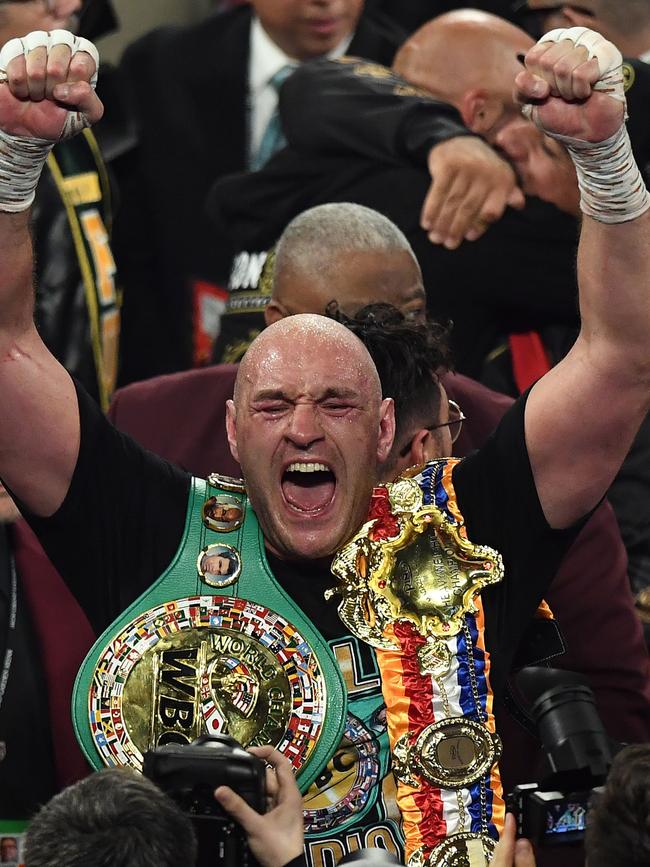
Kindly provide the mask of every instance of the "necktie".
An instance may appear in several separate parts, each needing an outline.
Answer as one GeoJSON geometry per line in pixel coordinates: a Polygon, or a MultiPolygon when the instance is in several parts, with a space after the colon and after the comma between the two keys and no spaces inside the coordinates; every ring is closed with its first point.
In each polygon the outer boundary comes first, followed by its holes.
{"type": "MultiPolygon", "coordinates": [[[[277,105],[264,131],[257,154],[253,158],[251,162],[251,170],[257,170],[262,168],[275,152],[282,148],[287,143],[282,131],[277,105]]],[[[269,82],[277,93],[284,82],[295,69],[293,65],[285,65],[273,75],[269,82]]]]}

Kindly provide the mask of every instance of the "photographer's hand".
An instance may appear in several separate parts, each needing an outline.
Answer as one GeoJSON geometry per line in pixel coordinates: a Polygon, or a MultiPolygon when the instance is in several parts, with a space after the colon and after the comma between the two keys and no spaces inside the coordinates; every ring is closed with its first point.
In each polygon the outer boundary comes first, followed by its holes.
{"type": "Polygon", "coordinates": [[[269,811],[263,815],[256,812],[239,796],[228,787],[221,786],[214,792],[214,797],[227,813],[243,827],[252,853],[262,867],[283,867],[303,853],[304,839],[302,801],[289,761],[272,747],[256,747],[249,750],[256,757],[269,763],[274,770],[267,772],[267,793],[270,799],[269,811]]]}
{"type": "Polygon", "coordinates": [[[537,867],[533,847],[527,839],[516,839],[516,823],[513,814],[507,814],[504,828],[489,867],[537,867]]]}

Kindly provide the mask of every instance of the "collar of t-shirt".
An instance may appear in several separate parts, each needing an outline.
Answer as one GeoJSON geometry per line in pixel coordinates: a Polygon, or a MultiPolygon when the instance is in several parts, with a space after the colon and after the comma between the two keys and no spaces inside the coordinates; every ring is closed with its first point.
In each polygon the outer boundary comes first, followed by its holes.
{"type": "MultiPolygon", "coordinates": [[[[249,72],[250,127],[249,146],[251,155],[257,153],[265,130],[277,106],[278,98],[277,92],[271,83],[272,77],[285,66],[299,66],[299,61],[286,55],[268,35],[257,17],[253,17],[250,33],[249,72]]],[[[354,34],[350,34],[325,56],[332,59],[342,56],[347,50],[354,34]]]]}

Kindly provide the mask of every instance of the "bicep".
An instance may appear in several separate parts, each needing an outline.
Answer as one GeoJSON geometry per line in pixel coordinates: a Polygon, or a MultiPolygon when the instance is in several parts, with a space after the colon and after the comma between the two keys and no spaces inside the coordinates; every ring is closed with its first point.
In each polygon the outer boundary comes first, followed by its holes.
{"type": "Polygon", "coordinates": [[[554,368],[535,384],[528,398],[525,415],[525,436],[537,491],[546,519],[552,528],[568,527],[596,506],[606,492],[619,469],[647,412],[647,398],[641,389],[630,386],[630,378],[620,371],[620,367],[594,355],[594,349],[584,337],[579,337],[568,355],[554,368]]]}
{"type": "Polygon", "coordinates": [[[51,515],[61,504],[68,490],[79,451],[79,410],[73,382],[66,371],[45,347],[35,328],[31,327],[13,338],[4,352],[0,372],[0,476],[15,495],[37,516],[51,515]]]}

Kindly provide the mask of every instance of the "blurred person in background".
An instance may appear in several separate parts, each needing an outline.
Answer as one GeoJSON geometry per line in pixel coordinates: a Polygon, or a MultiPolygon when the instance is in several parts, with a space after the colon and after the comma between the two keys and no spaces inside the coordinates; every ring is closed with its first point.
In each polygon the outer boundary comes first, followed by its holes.
{"type": "Polygon", "coordinates": [[[29,819],[37,808],[63,787],[85,775],[89,768],[75,739],[70,712],[72,688],[78,669],[95,637],[83,612],[24,521],[6,490],[0,483],[0,746],[0,821],[29,819]]]}
{"type": "Polygon", "coordinates": [[[518,6],[521,10],[529,13],[528,19],[535,23],[536,29],[540,34],[555,28],[585,27],[598,32],[618,46],[624,56],[638,58],[645,62],[650,62],[650,8],[647,0],[580,0],[575,4],[551,2],[553,0],[523,0],[518,6]]]}
{"type": "Polygon", "coordinates": [[[386,19],[376,20],[364,12],[363,0],[255,0],[185,27],[162,27],[144,36],[128,48],[122,60],[123,92],[129,99],[138,137],[137,147],[114,165],[121,189],[122,204],[115,225],[115,250],[125,290],[121,383],[191,367],[204,325],[199,312],[219,307],[229,264],[203,206],[208,189],[222,175],[258,167],[283,143],[277,110],[278,91],[284,79],[301,63],[321,56],[335,57],[347,52],[382,63],[390,63],[404,35],[386,19]]]}
{"type": "Polygon", "coordinates": [[[571,162],[559,143],[546,139],[520,112],[512,98],[510,83],[522,64],[516,57],[533,45],[530,36],[510,23],[483,13],[467,11],[437,18],[410,37],[400,50],[395,65],[404,77],[361,62],[319,62],[303,67],[284,84],[279,107],[290,147],[277,154],[259,174],[227,177],[213,187],[209,204],[218,235],[229,239],[233,256],[231,294],[214,355],[216,361],[232,361],[256,313],[259,324],[267,294],[252,263],[262,262],[290,219],[305,209],[324,202],[351,201],[376,209],[397,224],[407,236],[422,270],[429,312],[439,321],[454,321],[452,344],[458,370],[474,378],[481,378],[486,360],[511,332],[538,329],[552,323],[577,325],[575,270],[577,187],[571,162]],[[503,168],[530,195],[522,212],[506,207],[508,194],[496,201],[487,185],[469,181],[466,163],[478,161],[477,148],[485,149],[492,159],[494,175],[503,168]],[[461,64],[453,77],[447,74],[453,57],[472,56],[473,64],[461,64]],[[512,161],[517,173],[498,155],[503,153],[512,161]],[[551,199],[550,203],[531,198],[536,193],[551,199]],[[544,272],[533,264],[544,256],[544,272]]]}

